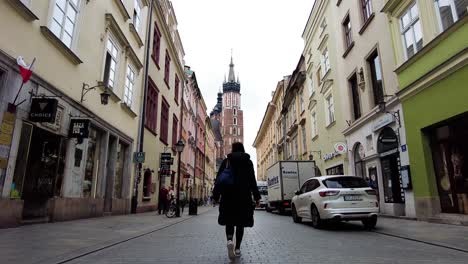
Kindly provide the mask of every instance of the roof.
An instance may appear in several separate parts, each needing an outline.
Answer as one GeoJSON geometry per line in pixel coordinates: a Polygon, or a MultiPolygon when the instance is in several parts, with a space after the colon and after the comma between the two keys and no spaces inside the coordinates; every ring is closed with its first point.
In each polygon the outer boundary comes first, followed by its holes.
{"type": "Polygon", "coordinates": [[[220,130],[221,125],[219,121],[215,119],[210,119],[212,128],[215,138],[216,141],[222,141],[221,128],[220,130]]]}

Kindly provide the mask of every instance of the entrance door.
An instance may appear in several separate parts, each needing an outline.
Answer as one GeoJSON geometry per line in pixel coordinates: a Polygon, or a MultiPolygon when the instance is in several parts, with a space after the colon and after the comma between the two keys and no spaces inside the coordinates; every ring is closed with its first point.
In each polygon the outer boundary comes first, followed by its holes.
{"type": "Polygon", "coordinates": [[[378,138],[377,147],[377,151],[380,155],[381,166],[382,168],[383,187],[384,201],[387,203],[404,203],[405,199],[401,181],[399,159],[399,142],[398,137],[393,129],[389,127],[382,128],[382,130],[378,138]]]}
{"type": "Polygon", "coordinates": [[[23,214],[24,219],[43,217],[47,217],[47,205],[48,199],[53,197],[56,192],[59,196],[62,184],[64,165],[64,160],[63,155],[65,152],[65,145],[61,136],[49,132],[34,126],[31,139],[23,190],[22,197],[24,201],[23,214]]]}
{"type": "Polygon", "coordinates": [[[398,158],[399,158],[398,153],[390,155],[381,158],[382,173],[383,177],[384,195],[384,199],[386,203],[404,203],[404,197],[401,186],[401,182],[399,173],[398,158]]]}

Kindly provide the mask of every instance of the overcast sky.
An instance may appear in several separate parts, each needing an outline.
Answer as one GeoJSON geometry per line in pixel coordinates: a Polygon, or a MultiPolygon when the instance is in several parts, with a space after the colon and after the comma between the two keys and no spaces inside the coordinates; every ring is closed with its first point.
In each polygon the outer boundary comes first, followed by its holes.
{"type": "Polygon", "coordinates": [[[224,80],[224,76],[228,74],[230,58],[232,48],[236,75],[240,75],[242,97],[241,101],[244,114],[244,143],[247,151],[251,156],[256,168],[256,153],[252,145],[265,112],[267,104],[271,98],[271,93],[283,76],[292,74],[298,62],[304,46],[301,36],[313,4],[314,0],[171,0],[178,20],[178,28],[183,44],[185,52],[185,63],[196,72],[198,84],[201,89],[209,114],[216,103],[216,96],[224,80]]]}

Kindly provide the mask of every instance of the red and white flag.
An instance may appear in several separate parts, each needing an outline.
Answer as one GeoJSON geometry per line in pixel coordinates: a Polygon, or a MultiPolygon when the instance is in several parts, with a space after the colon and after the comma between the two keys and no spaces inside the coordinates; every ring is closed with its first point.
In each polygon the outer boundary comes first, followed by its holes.
{"type": "Polygon", "coordinates": [[[22,56],[18,56],[17,59],[17,63],[19,67],[21,76],[22,76],[23,82],[24,83],[28,82],[31,77],[32,73],[32,69],[31,71],[32,66],[34,64],[35,58],[33,61],[31,64],[31,65],[27,65],[24,60],[22,56]]]}

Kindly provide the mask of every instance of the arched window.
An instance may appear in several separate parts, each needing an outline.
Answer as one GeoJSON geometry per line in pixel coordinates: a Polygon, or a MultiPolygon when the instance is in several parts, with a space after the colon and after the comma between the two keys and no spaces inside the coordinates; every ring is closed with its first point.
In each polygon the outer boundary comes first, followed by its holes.
{"type": "Polygon", "coordinates": [[[234,118],[233,120],[233,124],[236,125],[237,125],[237,118],[234,118]]]}
{"type": "Polygon", "coordinates": [[[233,115],[236,116],[237,114],[237,109],[234,108],[233,111],[233,115]]]}
{"type": "Polygon", "coordinates": [[[233,134],[236,135],[237,135],[237,133],[236,128],[233,128],[233,134]]]}
{"type": "Polygon", "coordinates": [[[355,175],[359,177],[365,178],[364,161],[362,160],[365,156],[365,152],[362,144],[358,143],[357,143],[354,149],[354,155],[355,171],[355,175]]]}

